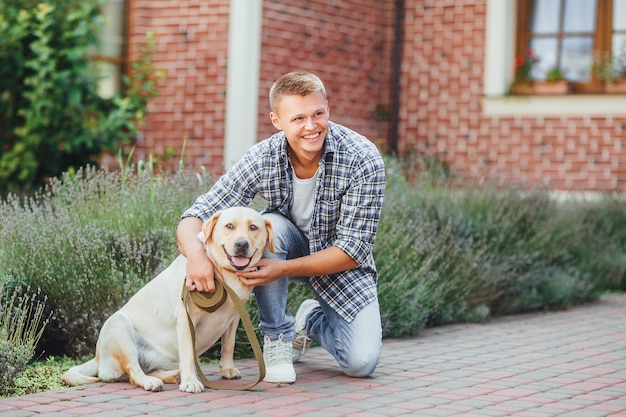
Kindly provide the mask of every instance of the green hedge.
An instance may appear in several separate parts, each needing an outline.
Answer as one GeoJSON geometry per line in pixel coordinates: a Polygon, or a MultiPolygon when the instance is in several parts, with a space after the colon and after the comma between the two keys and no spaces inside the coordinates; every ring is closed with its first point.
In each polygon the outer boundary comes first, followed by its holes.
{"type": "MultiPolygon", "coordinates": [[[[485,321],[489,316],[535,310],[562,308],[593,300],[605,291],[623,291],[626,272],[626,203],[616,196],[592,201],[556,202],[545,192],[452,183],[441,168],[433,165],[417,176],[410,175],[415,167],[407,168],[407,161],[387,158],[388,184],[380,227],[374,253],[380,274],[379,291],[385,337],[412,336],[425,327],[467,321],[485,321]]],[[[116,172],[88,169],[53,180],[46,190],[29,199],[10,197],[0,205],[0,282],[40,290],[48,299],[46,305],[52,315],[41,342],[50,350],[77,356],[92,353],[99,330],[104,320],[177,255],[175,229],[181,212],[210,185],[205,175],[185,170],[175,173],[155,172],[150,164],[116,172]]],[[[310,294],[299,286],[289,300],[294,313],[300,301],[310,294]]],[[[250,302],[250,312],[256,317],[256,307],[250,302]]]]}

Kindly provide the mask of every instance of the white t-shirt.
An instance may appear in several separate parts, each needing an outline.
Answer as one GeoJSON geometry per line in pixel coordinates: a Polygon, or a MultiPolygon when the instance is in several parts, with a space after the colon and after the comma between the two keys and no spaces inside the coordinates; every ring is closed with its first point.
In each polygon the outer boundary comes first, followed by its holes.
{"type": "Polygon", "coordinates": [[[311,221],[315,200],[315,194],[317,179],[319,175],[319,167],[313,177],[306,179],[301,179],[296,176],[295,171],[293,174],[293,196],[292,205],[290,209],[291,216],[295,224],[308,236],[310,228],[311,221]]]}

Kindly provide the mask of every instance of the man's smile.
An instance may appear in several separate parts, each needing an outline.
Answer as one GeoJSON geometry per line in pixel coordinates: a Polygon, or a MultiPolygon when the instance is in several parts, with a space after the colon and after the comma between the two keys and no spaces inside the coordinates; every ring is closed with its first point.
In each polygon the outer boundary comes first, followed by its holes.
{"type": "Polygon", "coordinates": [[[303,139],[309,141],[314,141],[318,139],[320,137],[321,133],[320,132],[316,132],[311,134],[305,135],[302,136],[303,139]]]}

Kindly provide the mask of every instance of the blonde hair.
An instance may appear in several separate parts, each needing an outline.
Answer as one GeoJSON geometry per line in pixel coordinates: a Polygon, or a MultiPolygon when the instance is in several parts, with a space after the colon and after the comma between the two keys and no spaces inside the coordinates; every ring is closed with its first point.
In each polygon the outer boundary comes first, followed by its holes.
{"type": "Polygon", "coordinates": [[[306,96],[315,92],[321,92],[327,101],[326,91],[323,83],[320,78],[313,74],[307,72],[295,71],[283,75],[275,81],[270,90],[269,96],[270,110],[275,113],[280,102],[285,96],[295,95],[306,96]]]}

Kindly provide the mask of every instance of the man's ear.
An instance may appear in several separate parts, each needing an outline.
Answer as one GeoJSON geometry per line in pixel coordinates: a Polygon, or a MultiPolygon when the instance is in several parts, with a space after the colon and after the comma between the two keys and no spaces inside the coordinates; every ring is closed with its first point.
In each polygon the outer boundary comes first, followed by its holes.
{"type": "Polygon", "coordinates": [[[270,119],[274,127],[280,131],[281,130],[283,130],[281,126],[281,124],[280,120],[276,114],[277,113],[271,112],[269,116],[270,116],[270,119]]]}
{"type": "Polygon", "coordinates": [[[223,211],[218,211],[208,220],[204,223],[202,227],[202,231],[204,236],[204,244],[207,245],[210,240],[211,240],[214,229],[220,216],[222,212],[223,211]]]}

